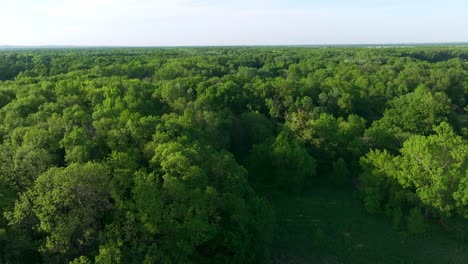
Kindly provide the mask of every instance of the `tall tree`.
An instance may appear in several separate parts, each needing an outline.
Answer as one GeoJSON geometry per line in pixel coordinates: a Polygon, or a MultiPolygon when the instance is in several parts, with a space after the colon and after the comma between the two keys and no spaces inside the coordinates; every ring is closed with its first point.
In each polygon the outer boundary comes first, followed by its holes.
{"type": "Polygon", "coordinates": [[[13,211],[8,214],[11,224],[32,223],[32,228],[45,234],[45,240],[40,246],[41,251],[54,255],[64,256],[65,260],[75,257],[92,253],[98,244],[99,230],[103,228],[103,220],[113,205],[109,194],[109,176],[105,167],[96,163],[89,163],[83,164],[75,163],[66,168],[52,168],[38,177],[33,186],[26,192],[22,194],[13,211]]]}

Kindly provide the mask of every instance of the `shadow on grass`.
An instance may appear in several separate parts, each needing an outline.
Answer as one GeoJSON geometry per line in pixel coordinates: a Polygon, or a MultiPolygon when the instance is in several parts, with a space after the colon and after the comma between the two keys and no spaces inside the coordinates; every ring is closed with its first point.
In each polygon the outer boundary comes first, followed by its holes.
{"type": "Polygon", "coordinates": [[[367,214],[355,191],[343,189],[338,189],[326,183],[316,182],[301,194],[282,194],[274,195],[272,200],[276,210],[277,220],[277,229],[274,242],[272,246],[273,263],[417,263],[444,263],[463,264],[468,263],[468,244],[455,239],[439,226],[431,225],[429,231],[420,235],[410,235],[403,231],[397,231],[392,228],[391,220],[383,216],[367,214]]]}

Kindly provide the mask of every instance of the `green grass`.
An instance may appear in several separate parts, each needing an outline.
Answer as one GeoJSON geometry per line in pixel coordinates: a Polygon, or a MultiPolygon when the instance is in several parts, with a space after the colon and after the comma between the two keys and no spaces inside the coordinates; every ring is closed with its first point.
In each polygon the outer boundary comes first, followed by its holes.
{"type": "Polygon", "coordinates": [[[468,127],[468,114],[466,113],[462,114],[458,114],[456,115],[457,121],[459,124],[459,126],[464,127],[468,127]]]}
{"type": "Polygon", "coordinates": [[[277,230],[275,240],[272,247],[273,263],[280,263],[422,263],[453,263],[468,264],[468,245],[454,239],[437,225],[431,225],[429,231],[420,235],[410,235],[403,231],[397,231],[392,228],[391,220],[383,216],[370,215],[366,212],[357,196],[352,191],[338,190],[326,184],[318,184],[301,195],[295,195],[289,196],[283,195],[275,197],[273,201],[277,216],[277,230]],[[317,243],[317,228],[322,231],[325,238],[317,243]]]}

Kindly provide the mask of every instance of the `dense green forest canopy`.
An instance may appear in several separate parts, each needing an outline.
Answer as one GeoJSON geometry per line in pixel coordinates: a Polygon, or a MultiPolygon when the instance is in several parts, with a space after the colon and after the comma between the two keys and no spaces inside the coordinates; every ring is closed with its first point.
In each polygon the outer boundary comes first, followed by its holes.
{"type": "MultiPolygon", "coordinates": [[[[424,233],[428,225],[442,225],[448,233],[458,233],[458,243],[466,243],[468,206],[468,47],[384,48],[287,48],[283,47],[227,48],[159,48],[81,49],[0,51],[0,263],[259,263],[272,261],[270,246],[278,229],[277,218],[271,199],[277,192],[285,195],[306,193],[316,179],[328,182],[333,188],[355,190],[368,212],[386,215],[393,221],[394,228],[410,233],[424,233]]],[[[314,242],[318,248],[323,235],[319,229],[314,242]]]]}

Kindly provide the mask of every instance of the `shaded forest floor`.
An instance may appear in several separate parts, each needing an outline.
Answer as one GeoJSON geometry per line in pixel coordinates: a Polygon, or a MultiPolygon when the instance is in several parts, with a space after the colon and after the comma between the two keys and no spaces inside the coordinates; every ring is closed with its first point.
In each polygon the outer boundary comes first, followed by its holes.
{"type": "Polygon", "coordinates": [[[468,127],[468,113],[465,113],[461,114],[457,114],[456,117],[460,127],[468,127]]]}
{"type": "Polygon", "coordinates": [[[340,190],[325,183],[317,183],[302,194],[288,196],[284,195],[276,196],[273,200],[277,216],[277,230],[275,239],[272,247],[273,263],[401,263],[468,263],[468,244],[460,242],[436,225],[431,225],[428,232],[419,235],[415,235],[393,229],[391,220],[381,215],[371,215],[366,212],[356,193],[350,190],[340,190]]]}

